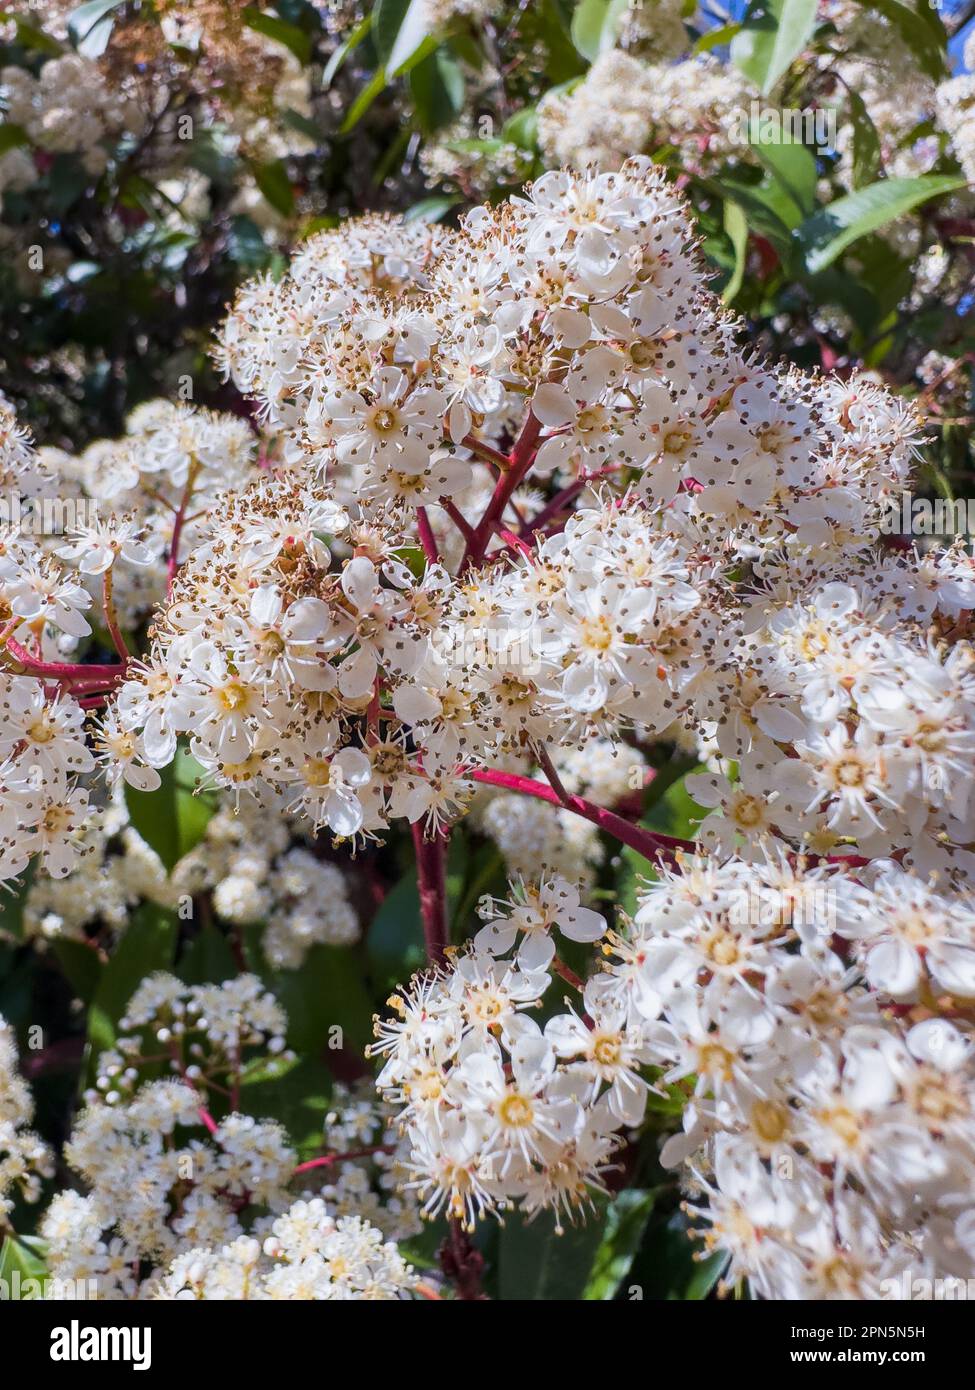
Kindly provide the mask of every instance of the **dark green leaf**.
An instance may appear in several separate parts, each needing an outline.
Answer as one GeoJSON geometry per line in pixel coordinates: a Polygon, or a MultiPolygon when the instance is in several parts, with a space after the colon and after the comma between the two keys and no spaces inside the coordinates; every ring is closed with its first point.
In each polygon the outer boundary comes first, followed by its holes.
{"type": "Polygon", "coordinates": [[[104,967],[96,949],[79,941],[68,939],[54,940],[52,949],[65,976],[78,999],[87,1006],[93,1002],[104,967]]]}
{"type": "Polygon", "coordinates": [[[141,981],[156,971],[172,969],[178,930],[175,914],[150,903],[142,903],[131,916],[129,925],[101,974],[89,1012],[89,1040],[95,1052],[114,1045],[118,1021],[123,1015],[129,1000],[141,981]]]}
{"type": "Polygon", "coordinates": [[[29,143],[27,134],[21,126],[10,122],[5,122],[0,125],[0,155],[4,154],[11,149],[25,145],[29,143]]]}
{"type": "Polygon", "coordinates": [[[386,992],[405,981],[426,963],[426,956],[415,868],[411,869],[386,896],[368,929],[367,940],[371,968],[377,987],[386,992]]]}
{"type": "Polygon", "coordinates": [[[346,133],[355,127],[388,84],[384,67],[379,67],[362,89],[349,109],[340,128],[340,133],[346,133]]]}
{"type": "Polygon", "coordinates": [[[284,162],[279,160],[251,167],[259,190],[270,205],[283,216],[287,218],[293,215],[295,203],[294,194],[284,162]]]}
{"type": "Polygon", "coordinates": [[[310,61],[312,44],[310,36],[296,25],[275,16],[266,14],[255,7],[246,7],[243,12],[244,23],[253,30],[260,33],[285,46],[297,57],[302,64],[306,64],[310,61]]]}
{"type": "Polygon", "coordinates": [[[180,959],[178,975],[186,984],[221,983],[236,976],[238,972],[237,962],[225,935],[209,923],[203,927],[180,959]]]}
{"type": "Polygon", "coordinates": [[[24,910],[27,896],[36,871],[37,859],[32,859],[18,880],[6,881],[0,884],[0,938],[9,938],[18,943],[22,938],[24,910]]]}
{"type": "Polygon", "coordinates": [[[216,806],[213,794],[203,792],[194,794],[203,770],[194,758],[181,745],[172,763],[161,771],[162,785],[155,792],[140,792],[126,785],[126,803],[133,826],[159,856],[168,871],[200,841],[216,806]]]}
{"type": "Polygon", "coordinates": [[[552,1213],[544,1212],[530,1223],[517,1213],[507,1216],[498,1241],[499,1263],[499,1296],[502,1300],[531,1301],[580,1300],[587,1285],[594,1259],[602,1241],[605,1222],[605,1200],[598,1200],[597,1209],[578,1225],[567,1225],[562,1235],[556,1234],[552,1213]]]}
{"type": "Polygon", "coordinates": [[[657,1192],[629,1189],[619,1193],[609,1204],[604,1235],[597,1250],[582,1297],[588,1301],[608,1301],[615,1297],[621,1284],[628,1274],[657,1197],[657,1192]]]}
{"type": "Polygon", "coordinates": [[[463,107],[465,88],[463,76],[459,63],[440,47],[412,67],[408,78],[420,127],[428,135],[452,123],[463,107]]]}
{"type": "Polygon", "coordinates": [[[852,87],[847,89],[847,95],[853,127],[853,156],[852,181],[854,190],[862,188],[876,180],[881,168],[881,147],[879,134],[860,95],[852,87]]]}

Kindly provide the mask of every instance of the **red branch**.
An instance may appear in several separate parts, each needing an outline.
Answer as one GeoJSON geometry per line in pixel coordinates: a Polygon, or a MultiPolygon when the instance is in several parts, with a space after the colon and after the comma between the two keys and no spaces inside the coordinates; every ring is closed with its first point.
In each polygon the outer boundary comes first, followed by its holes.
{"type": "Polygon", "coordinates": [[[613,812],[577,796],[560,797],[554,789],[526,776],[493,769],[473,770],[471,776],[477,781],[530,795],[571,811],[581,816],[635,850],[651,863],[661,858],[672,862],[678,849],[697,854],[700,850],[695,842],[647,830],[630,822],[613,812]]]}
{"type": "Polygon", "coordinates": [[[446,948],[449,942],[446,908],[446,887],[445,864],[447,837],[438,832],[432,840],[424,837],[424,822],[419,820],[411,826],[416,855],[419,895],[427,954],[432,964],[439,965],[444,964],[446,948]]]}
{"type": "Polygon", "coordinates": [[[538,439],[542,426],[530,410],[526,421],[507,461],[507,466],[498,479],[494,492],[483,515],[475,528],[467,547],[461,568],[478,567],[483,564],[487,546],[493,533],[496,523],[500,521],[513,494],[531,468],[538,439]]]}
{"type": "Polygon", "coordinates": [[[417,525],[420,541],[428,564],[435,564],[439,562],[440,556],[435,537],[425,507],[421,506],[417,509],[417,525]]]}

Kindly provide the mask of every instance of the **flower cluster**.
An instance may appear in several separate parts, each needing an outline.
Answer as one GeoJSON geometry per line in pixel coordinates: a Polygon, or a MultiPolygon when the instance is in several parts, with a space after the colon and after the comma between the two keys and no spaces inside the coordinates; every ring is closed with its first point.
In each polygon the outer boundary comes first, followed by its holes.
{"type": "Polygon", "coordinates": [[[170,1069],[205,1097],[208,1088],[228,1081],[237,1086],[248,1053],[259,1047],[283,1063],[294,1059],[285,1049],[286,1016],[278,1003],[253,974],[241,974],[221,984],[186,985],[174,976],[161,971],[145,978],[128,1002],[115,1046],[98,1054],[95,1088],[88,1096],[93,1102],[100,1092],[110,1106],[124,1103],[140,1083],[142,1068],[164,1058],[170,1069]]]}
{"type": "Polygon", "coordinates": [[[195,1249],[178,1256],[161,1282],[157,1298],[168,1300],[385,1300],[410,1297],[414,1274],[392,1241],[384,1242],[381,1233],[360,1217],[331,1218],[322,1199],[300,1200],[274,1221],[263,1244],[253,1237],[242,1237],[217,1249],[195,1249]]]}
{"type": "Polygon", "coordinates": [[[730,1285],[745,1277],[762,1298],[879,1298],[885,1278],[970,1273],[973,1254],[970,1182],[975,1150],[975,1069],[973,1065],[971,999],[975,993],[975,902],[970,893],[944,894],[890,862],[878,864],[865,881],[823,867],[793,866],[780,857],[762,862],[688,860],[647,888],[629,932],[613,938],[613,958],[603,982],[608,996],[639,1032],[647,1058],[660,1070],[660,1084],[692,1090],[683,1115],[684,1131],[665,1144],[663,1162],[683,1168],[688,1192],[707,1203],[693,1211],[705,1224],[707,1246],[729,1256],[724,1280],[730,1285]]]}
{"type": "Polygon", "coordinates": [[[34,1203],[40,1195],[41,1179],[52,1177],[54,1171],[52,1157],[48,1148],[29,1128],[35,1110],[29,1087],[18,1071],[17,1047],[11,1026],[0,1016],[0,1219],[5,1218],[15,1204],[11,1191],[34,1203]]]}
{"type": "Polygon", "coordinates": [[[161,1270],[181,1253],[203,1246],[229,1244],[247,1234],[241,1216],[253,1207],[285,1212],[290,1200],[287,1191],[296,1160],[281,1126],[232,1112],[217,1126],[200,1112],[200,1097],[192,1085],[176,1079],[146,1083],[126,1102],[111,1106],[95,1103],[80,1114],[64,1153],[67,1160],[89,1187],[87,1195],[68,1189],[56,1194],[42,1220],[41,1233],[49,1245],[49,1268],[54,1278],[75,1282],[96,1280],[98,1298],[129,1298],[143,1292],[140,1271],[144,1260],[161,1270]]]}
{"type": "Polygon", "coordinates": [[[0,101],[7,121],[23,130],[33,147],[50,155],[79,152],[87,172],[95,176],[103,172],[108,162],[111,144],[124,135],[137,136],[145,126],[148,114],[139,102],[108,83],[94,60],[70,52],[45,63],[36,77],[24,68],[9,66],[0,70],[0,101]]]}
{"type": "Polygon", "coordinates": [[[478,1218],[518,1204],[527,1214],[550,1208],[558,1219],[576,1214],[600,1190],[625,1126],[640,1124],[647,1093],[639,1068],[647,1060],[639,1027],[630,1027],[619,1004],[604,997],[594,981],[583,995],[584,1016],[574,1011],[550,1016],[543,1029],[528,1014],[540,1006],[552,980],[548,970],[555,958],[554,930],[573,941],[592,942],[604,935],[607,925],[597,913],[580,905],[578,893],[557,877],[539,885],[526,885],[481,928],[470,949],[443,972],[421,975],[389,1001],[392,1017],[377,1021],[373,1052],[386,1058],[376,1084],[389,1100],[401,1106],[400,1119],[412,1146],[408,1166],[427,1217],[446,1211],[472,1228],[478,1218]]]}

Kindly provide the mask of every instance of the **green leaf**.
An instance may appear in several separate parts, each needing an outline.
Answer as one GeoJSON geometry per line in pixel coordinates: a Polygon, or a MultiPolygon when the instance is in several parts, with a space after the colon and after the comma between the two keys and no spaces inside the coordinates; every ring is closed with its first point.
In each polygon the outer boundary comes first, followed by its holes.
{"type": "Polygon", "coordinates": [[[63,51],[62,46],[50,35],[19,17],[16,21],[16,42],[22,47],[52,56],[59,56],[63,51]]]}
{"type": "Polygon", "coordinates": [[[172,763],[160,771],[161,785],[155,792],[140,792],[127,785],[125,789],[126,801],[131,823],[140,835],[157,853],[168,871],[201,840],[216,806],[214,794],[204,792],[193,794],[204,771],[187,750],[180,745],[172,763]]]}
{"type": "Polygon", "coordinates": [[[582,1297],[588,1301],[609,1301],[615,1297],[632,1264],[658,1195],[656,1190],[627,1189],[621,1192],[613,1199],[608,1208],[605,1232],[596,1253],[582,1297]]]}
{"type": "Polygon", "coordinates": [[[507,1216],[498,1241],[498,1272],[499,1296],[502,1300],[531,1301],[580,1300],[587,1285],[594,1259],[602,1241],[605,1221],[605,1202],[601,1200],[586,1221],[574,1226],[567,1225],[562,1235],[556,1234],[552,1213],[545,1212],[529,1223],[518,1212],[507,1216]]]}
{"type": "Polygon", "coordinates": [[[288,1043],[300,1054],[318,1055],[334,1036],[331,1030],[337,1027],[342,1030],[344,1047],[362,1051],[370,1039],[373,1002],[365,987],[359,955],[349,948],[318,945],[312,947],[299,971],[272,971],[263,962],[258,972],[288,1016],[288,1043]]]}
{"type": "Polygon", "coordinates": [[[882,163],[880,138],[864,102],[858,93],[851,87],[846,90],[853,127],[852,185],[854,190],[865,187],[877,179],[882,163]]]}
{"type": "Polygon", "coordinates": [[[95,997],[104,967],[96,949],[79,941],[67,939],[54,940],[52,949],[64,975],[77,997],[85,1006],[90,1006],[95,997]]]}
{"type": "Polygon", "coordinates": [[[32,859],[18,880],[3,882],[0,886],[0,938],[5,937],[17,942],[23,939],[23,921],[26,899],[36,871],[37,859],[32,859]]]}
{"type": "Polygon", "coordinates": [[[810,150],[802,143],[785,140],[779,144],[753,140],[752,147],[757,157],[768,170],[774,181],[783,189],[796,211],[797,221],[812,214],[816,206],[817,171],[815,158],[810,150]]]}
{"type": "Polygon", "coordinates": [[[367,941],[371,969],[376,985],[385,992],[404,982],[427,962],[415,868],[411,869],[387,894],[368,928],[367,941]]]}
{"type": "Polygon", "coordinates": [[[349,56],[370,33],[373,17],[371,13],[365,16],[353,29],[349,35],[332,53],[323,71],[322,80],[322,89],[327,90],[345,61],[349,56]]]}
{"type": "Polygon", "coordinates": [[[221,983],[236,976],[238,968],[232,949],[225,935],[212,925],[206,924],[200,931],[183,955],[179,964],[178,975],[186,984],[221,983]]]}
{"type": "Polygon", "coordinates": [[[580,0],[573,14],[571,25],[571,35],[573,43],[580,54],[593,63],[601,53],[614,47],[618,33],[620,20],[629,5],[629,0],[580,0]]]}
{"type": "Polygon", "coordinates": [[[69,38],[79,53],[93,59],[102,55],[108,46],[114,23],[112,12],[120,7],[124,0],[90,0],[76,8],[68,17],[67,26],[69,38]]]}
{"type": "Polygon", "coordinates": [[[253,220],[244,214],[237,214],[232,218],[228,246],[230,258],[244,269],[255,270],[264,268],[269,261],[269,251],[261,230],[253,220]]]}
{"type": "Polygon", "coordinates": [[[934,79],[939,80],[947,74],[947,33],[941,20],[925,0],[917,0],[917,9],[913,8],[896,0],[859,0],[865,7],[879,11],[899,33],[905,44],[924,72],[934,79]]]}
{"type": "Polygon", "coordinates": [[[357,125],[379,95],[387,86],[386,71],[381,65],[359,93],[346,115],[340,129],[341,134],[347,133],[357,125]]]}
{"type": "Polygon", "coordinates": [[[700,35],[693,46],[692,52],[695,56],[712,50],[725,44],[729,44],[741,30],[741,23],[733,22],[719,26],[700,35]]]}
{"type": "Polygon", "coordinates": [[[766,96],[806,45],[814,29],[816,20],[816,0],[751,0],[740,31],[731,42],[731,58],[736,65],[766,96]]]}
{"type": "Polygon", "coordinates": [[[325,1064],[319,1058],[305,1057],[282,1073],[273,1073],[246,1068],[241,1080],[244,1090],[244,1104],[248,1113],[277,1121],[283,1126],[302,1160],[322,1152],[325,1117],[330,1108],[332,1078],[325,1064]]]}
{"type": "Polygon", "coordinates": [[[926,175],[918,178],[883,179],[839,199],[806,220],[799,229],[798,236],[810,272],[814,273],[827,267],[852,243],[903,215],[922,203],[965,186],[965,178],[942,175],[926,175]]]}
{"type": "Polygon", "coordinates": [[[381,39],[377,31],[377,50],[390,76],[395,76],[405,72],[426,53],[432,52],[439,42],[437,35],[431,33],[428,0],[413,0],[404,7],[401,0],[379,0],[374,13],[374,23],[379,24],[383,20],[392,28],[392,13],[404,10],[389,49],[385,52],[385,38],[381,39]],[[387,11],[391,19],[386,20],[387,11]]]}
{"type": "Polygon", "coordinates": [[[11,149],[23,146],[30,143],[26,132],[21,126],[11,122],[3,122],[0,126],[0,155],[7,153],[11,149]]]}
{"type": "Polygon", "coordinates": [[[11,1300],[38,1299],[42,1298],[42,1283],[49,1276],[45,1260],[47,1248],[46,1242],[38,1238],[29,1236],[7,1235],[0,1250],[0,1287],[5,1288],[5,1296],[11,1300]]]}
{"type": "Polygon", "coordinates": [[[501,133],[502,139],[530,153],[534,152],[537,148],[538,115],[536,106],[528,106],[513,115],[504,123],[501,133]]]}
{"type": "Polygon", "coordinates": [[[433,195],[419,201],[410,207],[404,215],[404,221],[436,222],[441,220],[446,213],[462,199],[447,195],[433,195]]]}
{"type": "Polygon", "coordinates": [[[67,211],[85,192],[88,187],[94,180],[76,156],[62,153],[56,156],[48,175],[51,207],[59,215],[67,211]]]}
{"type": "Polygon", "coordinates": [[[381,63],[389,70],[389,59],[408,11],[412,8],[411,0],[375,0],[372,10],[372,31],[374,46],[381,63]]]}
{"type": "Polygon", "coordinates": [[[178,923],[174,913],[150,903],[142,903],[131,916],[129,925],[101,974],[89,1012],[88,1032],[89,1040],[95,1053],[111,1046],[115,1043],[118,1021],[123,1015],[130,998],[143,979],[155,972],[172,969],[178,932],[178,923]]]}
{"type": "MultiPolygon", "coordinates": [[[[768,186],[747,183],[742,180],[728,177],[701,181],[703,185],[712,187],[721,198],[729,198],[740,205],[747,217],[750,229],[770,242],[784,261],[793,256],[792,234],[787,221],[783,220],[781,190],[777,188],[773,194],[768,186]]],[[[786,197],[785,202],[791,212],[792,206],[791,201],[786,197]]]]}
{"type": "Polygon", "coordinates": [[[270,205],[284,217],[289,218],[293,215],[295,204],[294,191],[291,185],[285,165],[281,159],[267,163],[252,165],[252,171],[259,190],[270,205]]]}
{"type": "Polygon", "coordinates": [[[244,22],[248,27],[285,46],[305,65],[310,61],[312,46],[311,37],[297,26],[275,16],[266,14],[255,7],[247,6],[243,12],[244,22]]]}
{"type": "Polygon", "coordinates": [[[727,1256],[723,1251],[701,1262],[694,1258],[701,1249],[700,1241],[691,1240],[689,1223],[683,1211],[653,1213],[638,1252],[627,1277],[629,1286],[638,1288],[644,1301],[665,1300],[700,1301],[709,1295],[727,1262],[727,1256]]]}
{"type": "Polygon", "coordinates": [[[427,136],[452,123],[464,105],[465,85],[461,67],[442,47],[425,57],[410,69],[408,78],[420,127],[427,136]]]}
{"type": "Polygon", "coordinates": [[[722,292],[722,299],[727,304],[731,304],[739,292],[743,281],[746,259],[748,233],[747,220],[741,206],[730,199],[726,199],[723,206],[724,228],[732,245],[735,258],[733,271],[722,292]]]}

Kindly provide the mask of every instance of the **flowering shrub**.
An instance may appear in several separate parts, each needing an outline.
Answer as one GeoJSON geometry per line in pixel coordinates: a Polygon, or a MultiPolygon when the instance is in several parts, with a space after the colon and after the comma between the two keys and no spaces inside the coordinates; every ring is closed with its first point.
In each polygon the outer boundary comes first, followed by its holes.
{"type": "MultiPolygon", "coordinates": [[[[204,405],[153,376],[70,438],[31,431],[22,381],[0,408],[0,974],[0,1267],[109,1300],[656,1298],[881,1299],[903,1281],[973,1278],[975,1129],[975,567],[965,535],[917,539],[910,528],[915,491],[951,503],[969,468],[965,75],[948,78],[941,20],[905,7],[787,7],[771,60],[750,9],[715,34],[680,5],[539,7],[383,2],[373,7],[116,6],[15,17],[3,83],[9,169],[33,162],[38,214],[65,159],[84,169],[79,203],[114,218],[124,181],[166,171],[186,113],[283,217],[220,316],[204,405]],[[307,225],[322,87],[349,92],[335,149],[392,112],[403,128],[377,180],[402,205],[417,196],[419,168],[445,199],[307,225]],[[772,95],[835,113],[835,143],[767,143],[734,113],[772,95]],[[829,315],[855,282],[862,292],[856,330],[829,315]],[[501,137],[475,133],[481,101],[505,121],[501,137]],[[932,291],[943,309],[936,329],[919,309],[932,291]],[[944,279],[923,280],[936,243],[944,279]]],[[[142,257],[161,227],[148,190],[145,218],[123,254],[142,257]]],[[[347,198],[360,174],[320,174],[347,198]]]]}

